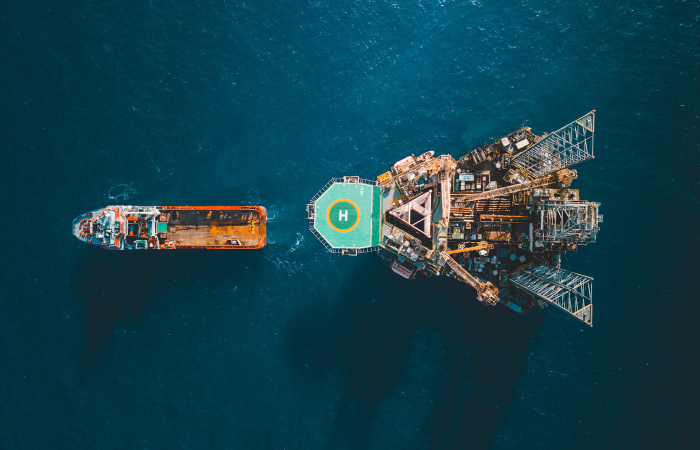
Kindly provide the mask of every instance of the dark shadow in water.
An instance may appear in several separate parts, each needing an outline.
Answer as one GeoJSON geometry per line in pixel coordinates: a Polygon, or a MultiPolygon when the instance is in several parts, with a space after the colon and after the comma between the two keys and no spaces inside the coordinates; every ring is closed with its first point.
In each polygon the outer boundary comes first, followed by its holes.
{"type": "Polygon", "coordinates": [[[143,252],[126,252],[108,251],[90,247],[85,250],[85,257],[75,268],[72,283],[79,300],[84,303],[85,339],[81,362],[81,370],[85,370],[93,364],[102,360],[104,356],[104,351],[108,344],[112,342],[117,324],[121,322],[135,322],[148,308],[151,300],[157,292],[168,288],[160,283],[153,271],[154,265],[151,261],[154,255],[143,252]]]}
{"type": "Polygon", "coordinates": [[[486,448],[490,447],[498,427],[514,395],[525,369],[529,349],[535,336],[539,333],[544,315],[535,310],[530,317],[523,317],[497,305],[501,310],[482,312],[486,317],[479,318],[481,305],[472,303],[473,307],[460,308],[459,302],[448,305],[445,312],[452,327],[442,327],[442,338],[448,346],[441,362],[440,370],[445,373],[441,390],[435,399],[426,426],[429,448],[486,448]]]}
{"type": "Polygon", "coordinates": [[[433,339],[439,339],[443,350],[435,379],[425,381],[431,407],[421,431],[423,442],[415,442],[415,448],[489,448],[525,369],[527,354],[533,338],[540,330],[543,314],[536,311],[528,317],[521,316],[500,305],[492,308],[478,304],[471,288],[446,277],[421,278],[411,281],[404,280],[394,274],[378,260],[367,260],[347,282],[331,290],[340,293],[336,298],[323,298],[324,292],[297,312],[288,325],[286,340],[297,362],[321,372],[340,366],[346,371],[345,389],[328,442],[330,448],[367,448],[379,402],[401,382],[411,353],[415,332],[426,329],[433,339]]]}
{"type": "Polygon", "coordinates": [[[151,308],[155,298],[165,298],[171,290],[180,287],[184,289],[194,283],[203,283],[213,287],[224,280],[245,276],[240,270],[230,270],[243,264],[259,266],[262,251],[215,251],[189,250],[167,251],[111,251],[89,247],[85,251],[83,259],[76,265],[72,278],[73,289],[85,309],[85,338],[80,370],[84,372],[102,362],[105,356],[105,350],[114,339],[116,328],[121,324],[135,323],[151,308]]]}

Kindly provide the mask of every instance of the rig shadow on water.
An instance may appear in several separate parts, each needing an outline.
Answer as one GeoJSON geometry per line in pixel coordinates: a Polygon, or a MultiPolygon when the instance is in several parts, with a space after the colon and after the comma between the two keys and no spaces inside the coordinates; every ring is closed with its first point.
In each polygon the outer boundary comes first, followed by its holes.
{"type": "Polygon", "coordinates": [[[235,282],[236,277],[244,277],[244,273],[229,268],[247,264],[255,267],[260,264],[261,257],[247,252],[203,252],[196,250],[184,250],[179,252],[129,251],[124,252],[106,251],[96,248],[85,248],[84,256],[76,266],[72,276],[71,284],[79,302],[84,303],[85,336],[80,368],[83,372],[103,361],[105,357],[105,352],[115,338],[115,330],[121,325],[133,326],[152,308],[159,298],[166,298],[175,289],[188,290],[188,286],[199,283],[214,286],[225,281],[235,282]]]}
{"type": "Polygon", "coordinates": [[[540,330],[544,314],[536,310],[526,319],[508,310],[490,309],[474,301],[473,294],[465,294],[459,283],[440,279],[418,279],[410,283],[398,277],[387,279],[391,272],[367,256],[367,264],[362,265],[340,286],[334,286],[332,291],[342,293],[329,300],[322,299],[324,292],[301,308],[287,325],[286,340],[297,363],[311,371],[324,372],[340,368],[346,373],[345,387],[328,440],[329,448],[365,448],[372,445],[373,434],[378,427],[377,420],[388,396],[401,385],[409,364],[415,364],[415,343],[417,335],[426,333],[428,342],[438,341],[439,355],[425,358],[419,363],[432,375],[421,379],[420,391],[408,395],[428,396],[410,421],[414,428],[422,428],[420,441],[410,444],[419,447],[481,448],[489,447],[524,372],[531,343],[540,330]]]}

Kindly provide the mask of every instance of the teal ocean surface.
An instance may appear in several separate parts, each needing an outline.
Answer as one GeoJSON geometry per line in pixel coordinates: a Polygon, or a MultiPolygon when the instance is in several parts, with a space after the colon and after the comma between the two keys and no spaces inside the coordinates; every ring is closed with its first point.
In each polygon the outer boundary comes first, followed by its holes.
{"type": "Polygon", "coordinates": [[[62,2],[3,2],[0,12],[0,449],[493,449],[692,448],[698,414],[698,329],[695,316],[699,262],[700,3],[692,1],[460,1],[438,0],[384,1],[106,1],[62,2]],[[329,254],[308,230],[305,204],[332,177],[351,175],[372,179],[403,157],[431,150],[456,157],[525,125],[540,133],[556,129],[596,109],[595,159],[576,167],[582,199],[600,202],[604,219],[597,243],[565,256],[564,268],[594,277],[594,328],[547,308],[522,317],[503,307],[485,308],[476,301],[474,291],[441,276],[406,282],[374,255],[343,257],[329,254]],[[269,209],[268,246],[261,251],[106,252],[73,239],[69,225],[78,214],[110,204],[155,205],[263,205],[269,209]]]}

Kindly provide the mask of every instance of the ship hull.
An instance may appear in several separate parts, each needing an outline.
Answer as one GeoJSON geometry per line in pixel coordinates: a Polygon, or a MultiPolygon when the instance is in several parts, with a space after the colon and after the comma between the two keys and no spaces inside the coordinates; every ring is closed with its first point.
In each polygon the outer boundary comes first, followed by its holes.
{"type": "Polygon", "coordinates": [[[266,208],[259,206],[109,206],[105,208],[88,212],[77,217],[72,223],[72,233],[80,241],[110,250],[161,250],[196,249],[227,250],[258,249],[266,246],[266,208]]]}

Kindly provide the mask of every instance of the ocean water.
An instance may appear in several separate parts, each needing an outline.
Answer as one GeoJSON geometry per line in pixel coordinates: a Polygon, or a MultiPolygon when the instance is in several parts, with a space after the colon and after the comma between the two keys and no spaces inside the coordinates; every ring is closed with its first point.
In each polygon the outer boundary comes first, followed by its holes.
{"type": "Polygon", "coordinates": [[[700,105],[700,5],[692,1],[301,1],[166,1],[128,2],[87,0],[83,2],[2,2],[0,18],[0,449],[416,449],[689,448],[696,441],[698,344],[697,307],[700,105]],[[304,205],[332,176],[355,175],[371,179],[405,155],[431,150],[456,156],[524,125],[539,133],[554,130],[596,108],[596,158],[577,167],[582,198],[600,202],[604,217],[597,243],[564,257],[564,268],[594,277],[594,328],[588,328],[550,308],[521,317],[502,307],[483,308],[469,289],[441,277],[405,282],[373,255],[342,257],[328,254],[308,231],[304,205]],[[268,247],[255,252],[107,252],[80,243],[70,235],[70,222],[81,212],[112,204],[260,204],[270,214],[268,247]]]}

